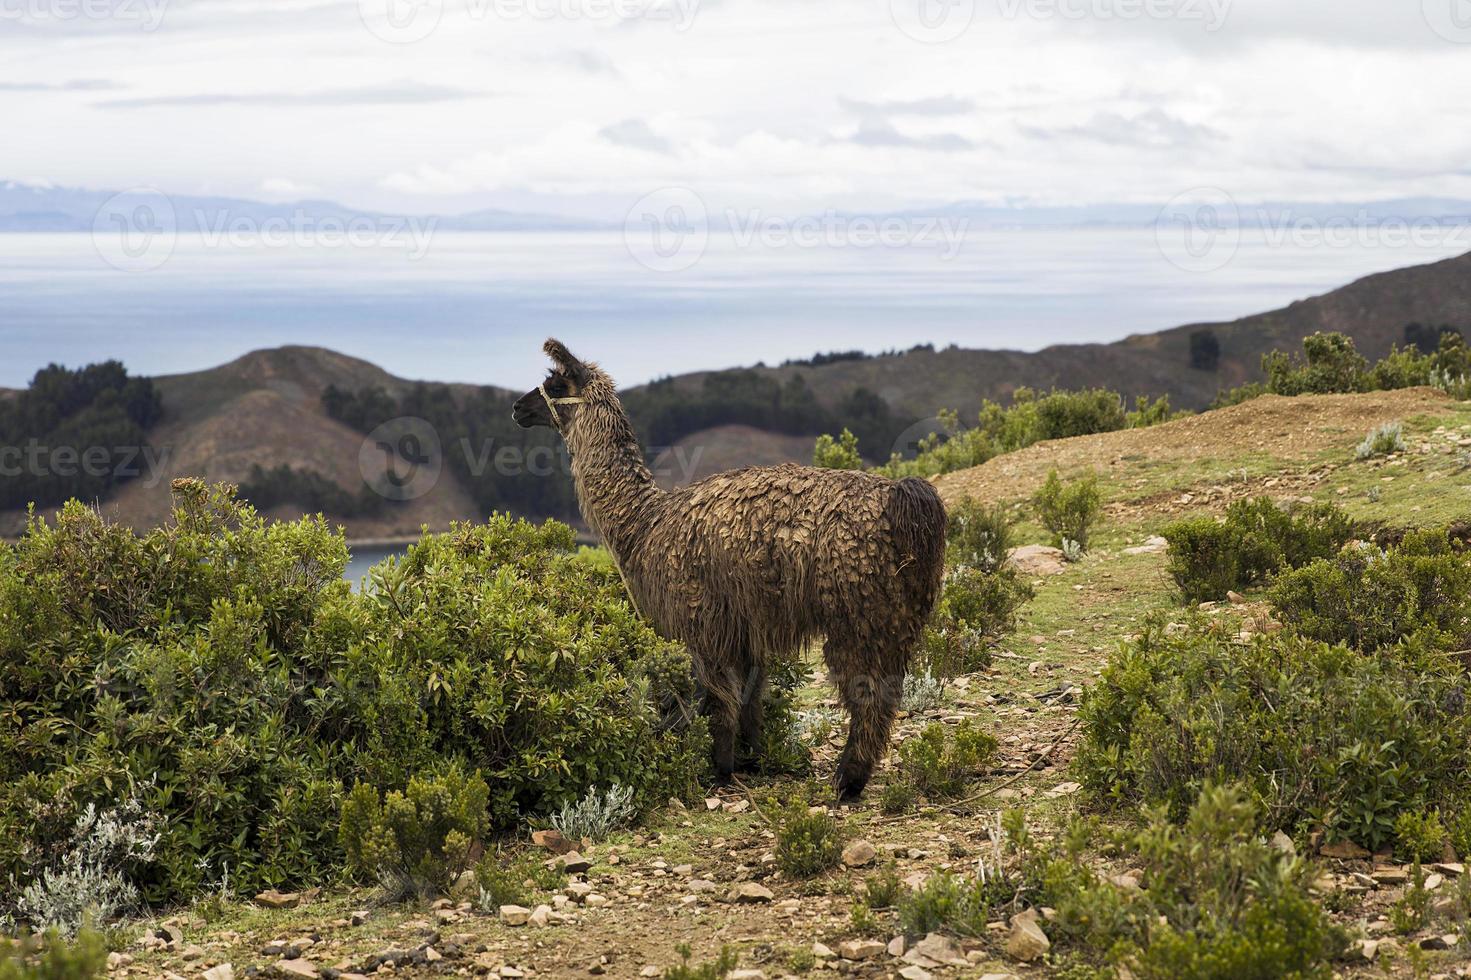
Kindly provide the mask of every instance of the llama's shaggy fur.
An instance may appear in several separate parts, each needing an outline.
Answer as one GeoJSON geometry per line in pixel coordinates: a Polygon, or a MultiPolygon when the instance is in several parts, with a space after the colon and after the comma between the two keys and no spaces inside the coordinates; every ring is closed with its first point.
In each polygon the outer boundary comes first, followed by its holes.
{"type": "Polygon", "coordinates": [[[841,798],[859,795],[886,749],[908,661],[937,596],[943,572],[946,512],[932,485],[919,479],[892,481],[877,475],[788,465],[737,469],[667,493],[656,486],[610,378],[594,364],[580,362],[559,343],[550,339],[544,348],[557,366],[545,384],[518,400],[513,415],[521,426],[552,425],[560,430],[571,454],[574,481],[583,516],[609,547],[638,608],[663,635],[688,646],[709,708],[717,776],[727,780],[734,768],[736,738],[753,748],[759,738],[766,661],[771,657],[791,654],[820,634],[829,672],[850,714],[849,736],[835,778],[841,798]]]}

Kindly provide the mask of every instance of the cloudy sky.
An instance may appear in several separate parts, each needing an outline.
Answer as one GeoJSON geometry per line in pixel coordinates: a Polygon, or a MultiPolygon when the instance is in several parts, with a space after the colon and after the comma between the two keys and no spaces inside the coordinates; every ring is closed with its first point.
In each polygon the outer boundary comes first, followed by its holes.
{"type": "Polygon", "coordinates": [[[276,200],[323,196],[361,207],[447,212],[492,206],[621,218],[631,202],[662,186],[691,186],[713,205],[809,212],[819,208],[888,208],[959,200],[1057,204],[1161,201],[1191,187],[1220,186],[1241,200],[1363,200],[1427,194],[1471,198],[1471,0],[368,0],[0,0],[0,178],[98,188],[153,185],[174,193],[235,195],[276,200]]]}

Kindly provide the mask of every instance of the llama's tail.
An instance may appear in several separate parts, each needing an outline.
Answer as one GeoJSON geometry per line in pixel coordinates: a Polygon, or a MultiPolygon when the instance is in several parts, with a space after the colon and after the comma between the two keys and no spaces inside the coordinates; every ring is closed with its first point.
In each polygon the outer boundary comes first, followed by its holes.
{"type": "Polygon", "coordinates": [[[943,578],[947,523],[945,507],[933,485],[922,479],[911,477],[897,482],[892,489],[887,509],[891,532],[901,552],[910,559],[910,565],[900,572],[909,587],[913,606],[926,618],[935,601],[943,578]]]}

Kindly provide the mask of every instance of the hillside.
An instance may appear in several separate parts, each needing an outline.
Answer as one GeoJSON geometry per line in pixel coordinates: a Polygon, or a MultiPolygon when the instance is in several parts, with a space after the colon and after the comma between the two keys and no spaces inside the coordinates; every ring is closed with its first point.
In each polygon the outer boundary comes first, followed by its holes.
{"type": "MultiPolygon", "coordinates": [[[[802,778],[747,776],[747,782],[658,810],[640,825],[580,846],[588,868],[526,902],[547,907],[527,922],[478,907],[464,891],[447,901],[374,904],[374,891],[327,882],[288,897],[287,909],[238,898],[165,915],[122,934],[132,939],[117,977],[187,974],[228,962],[237,975],[330,977],[335,971],[402,975],[674,977],[683,943],[704,963],[728,946],[747,977],[1073,977],[1079,943],[1048,910],[1041,926],[1056,945],[1033,962],[1020,962],[1007,936],[1010,907],[994,908],[968,932],[931,924],[912,929],[889,907],[858,914],[856,901],[890,867],[904,890],[999,863],[996,839],[1000,810],[1019,810],[1038,839],[1061,848],[1064,827],[1084,816],[1111,831],[1133,832],[1140,818],[1130,806],[1111,810],[1079,784],[1080,692],[1109,683],[1100,672],[1151,616],[1166,615],[1177,629],[1195,614],[1243,651],[1253,631],[1281,629],[1261,589],[1193,613],[1181,607],[1159,546],[1146,543],[1169,518],[1215,513],[1225,500],[1256,492],[1277,499],[1335,501],[1357,519],[1399,527],[1437,525],[1471,516],[1471,406],[1423,388],[1389,393],[1259,399],[1228,410],[1145,429],[1043,443],[939,481],[951,504],[970,493],[1009,503],[1027,498],[1050,467],[1100,473],[1108,509],[1090,553],[1081,561],[1032,578],[1036,594],[988,666],[952,679],[931,701],[902,714],[874,789],[856,806],[834,807],[828,788],[802,778]],[[998,753],[970,782],[965,797],[892,815],[880,807],[882,787],[902,777],[899,747],[937,721],[953,727],[964,719],[996,734],[998,753]],[[847,840],[869,845],[818,876],[797,880],[777,869],[775,829],[761,807],[793,797],[832,817],[847,840]],[[1354,446],[1372,424],[1403,420],[1407,449],[1386,459],[1355,460],[1354,446]]],[[[1464,854],[1439,857],[1430,887],[1441,889],[1424,923],[1402,917],[1413,870],[1386,850],[1373,855],[1303,831],[1273,842],[1308,861],[1313,893],[1350,940],[1331,973],[1343,977],[1451,975],[1463,954],[1454,947],[1464,854]]],[[[1075,859],[1137,897],[1150,863],[1124,846],[1091,846],[1075,859]]],[[[815,650],[807,654],[817,673],[799,697],[811,717],[831,717],[835,703],[815,650]]],[[[841,727],[815,736],[815,772],[828,772],[842,744],[841,727]]],[[[548,857],[520,833],[503,851],[538,861],[548,857]]],[[[1041,528],[1023,520],[1018,544],[1045,541],[1041,528]]]]}
{"type": "MultiPolygon", "coordinates": [[[[693,373],[628,391],[637,424],[656,417],[671,447],[655,462],[663,483],[685,482],[736,466],[809,460],[814,435],[853,421],[855,399],[870,409],[861,448],[871,458],[884,459],[944,407],[972,417],[984,398],[1003,401],[1018,387],[1106,387],[1128,394],[1168,395],[1177,407],[1202,408],[1221,390],[1258,377],[1261,356],[1273,349],[1296,350],[1302,337],[1325,328],[1349,334],[1364,354],[1374,360],[1402,341],[1408,323],[1471,326],[1471,260],[1471,255],[1368,277],[1333,292],[1228,323],[1190,325],[1107,344],[1056,346],[1034,353],[917,347],[904,353],[819,363],[693,373]],[[1220,362],[1213,372],[1190,368],[1190,335],[1208,329],[1220,343],[1220,362]],[[794,390],[801,396],[785,416],[772,412],[771,398],[794,390]]],[[[109,514],[137,527],[155,524],[167,514],[169,480],[185,475],[244,483],[254,468],[289,466],[318,475],[350,495],[384,473],[386,458],[364,443],[368,425],[355,428],[329,415],[321,400],[329,385],[348,393],[378,388],[396,402],[385,416],[422,414],[419,383],[396,377],[383,368],[325,349],[293,346],[253,352],[218,368],[154,379],[163,401],[163,419],[148,436],[159,464],[103,502],[109,514]]],[[[555,467],[545,477],[507,476],[477,465],[508,442],[500,410],[519,394],[487,386],[436,386],[460,407],[439,404],[441,415],[476,422],[474,445],[458,467],[445,466],[430,493],[370,513],[332,514],[356,539],[412,536],[424,525],[441,529],[454,519],[477,519],[500,498],[546,504],[540,512],[576,520],[564,474],[555,467]],[[508,497],[499,487],[517,479],[519,496],[508,497]]],[[[24,512],[0,513],[0,536],[15,536],[23,526],[24,512]]],[[[446,432],[447,452],[462,452],[467,436],[446,432]]],[[[287,501],[271,509],[274,516],[290,517],[302,509],[287,501]]]]}

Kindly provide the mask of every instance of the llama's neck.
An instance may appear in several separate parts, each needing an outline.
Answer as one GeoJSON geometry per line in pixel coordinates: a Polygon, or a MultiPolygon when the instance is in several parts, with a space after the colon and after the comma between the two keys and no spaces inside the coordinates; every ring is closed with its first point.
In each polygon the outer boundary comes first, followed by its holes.
{"type": "Polygon", "coordinates": [[[662,492],[654,482],[630,423],[615,395],[610,393],[604,397],[589,400],[578,409],[579,414],[567,435],[572,461],[572,475],[581,510],[588,523],[602,538],[620,564],[624,564],[637,548],[662,492]]]}

